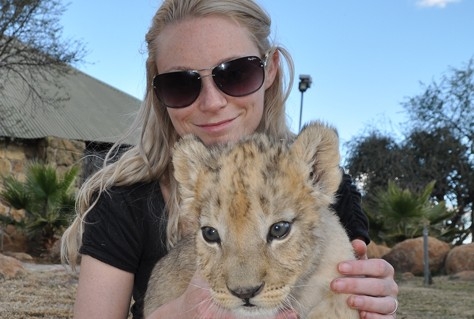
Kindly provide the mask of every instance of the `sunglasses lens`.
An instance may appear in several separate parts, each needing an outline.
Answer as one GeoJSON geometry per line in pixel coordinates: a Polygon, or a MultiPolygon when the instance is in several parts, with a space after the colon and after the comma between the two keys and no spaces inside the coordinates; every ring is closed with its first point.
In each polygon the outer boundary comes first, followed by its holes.
{"type": "Polygon", "coordinates": [[[172,108],[180,108],[188,106],[194,102],[200,94],[201,86],[201,81],[198,73],[190,71],[181,71],[177,72],[173,72],[160,74],[153,79],[153,84],[156,95],[165,106],[172,108]]]}
{"type": "Polygon", "coordinates": [[[245,57],[223,63],[215,68],[213,70],[214,81],[221,91],[230,96],[238,97],[248,95],[253,93],[260,89],[264,81],[265,74],[264,69],[264,64],[260,58],[253,56],[245,57]]]}
{"type": "MultiPolygon", "coordinates": [[[[231,96],[238,97],[245,96],[253,93],[260,89],[263,84],[265,76],[264,65],[261,59],[255,56],[249,56],[222,63],[213,69],[212,73],[214,81],[221,91],[226,94],[231,96]]],[[[166,107],[175,108],[182,108],[191,105],[199,96],[201,89],[201,78],[198,72],[194,71],[180,71],[160,74],[155,76],[153,80],[153,85],[155,93],[158,98],[166,107]]]]}

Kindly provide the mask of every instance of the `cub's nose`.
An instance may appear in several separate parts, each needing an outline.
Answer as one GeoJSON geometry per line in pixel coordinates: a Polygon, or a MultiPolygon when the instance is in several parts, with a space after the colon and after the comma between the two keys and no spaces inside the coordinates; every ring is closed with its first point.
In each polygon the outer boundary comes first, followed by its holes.
{"type": "Polygon", "coordinates": [[[232,294],[237,297],[243,300],[249,300],[249,299],[254,297],[260,293],[263,289],[264,285],[264,283],[263,283],[258,286],[248,287],[239,287],[232,289],[234,288],[227,287],[232,294]]]}

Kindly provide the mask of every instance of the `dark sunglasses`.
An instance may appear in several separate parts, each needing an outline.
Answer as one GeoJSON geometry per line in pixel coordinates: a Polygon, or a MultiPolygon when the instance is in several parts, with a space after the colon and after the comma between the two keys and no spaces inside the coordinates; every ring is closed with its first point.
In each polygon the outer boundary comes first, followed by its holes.
{"type": "Polygon", "coordinates": [[[202,85],[202,77],[208,76],[212,76],[217,87],[224,93],[230,96],[237,97],[245,96],[253,93],[260,89],[263,84],[265,77],[265,66],[266,62],[255,56],[248,56],[221,63],[213,68],[198,70],[190,70],[164,73],[156,75],[153,80],[153,85],[154,91],[161,103],[170,108],[183,108],[192,104],[198,97],[201,91],[202,85]],[[206,70],[213,70],[210,75],[201,76],[199,72],[206,70]]]}

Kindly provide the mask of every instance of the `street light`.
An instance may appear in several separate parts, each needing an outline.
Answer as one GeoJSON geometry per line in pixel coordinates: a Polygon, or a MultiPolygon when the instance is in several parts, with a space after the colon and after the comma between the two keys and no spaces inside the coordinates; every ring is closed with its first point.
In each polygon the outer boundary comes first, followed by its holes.
{"type": "Polygon", "coordinates": [[[301,129],[302,120],[303,102],[303,95],[306,90],[310,87],[312,83],[312,79],[310,75],[307,75],[303,74],[299,76],[300,81],[299,84],[299,90],[301,93],[301,103],[300,108],[299,127],[299,132],[301,129]]]}

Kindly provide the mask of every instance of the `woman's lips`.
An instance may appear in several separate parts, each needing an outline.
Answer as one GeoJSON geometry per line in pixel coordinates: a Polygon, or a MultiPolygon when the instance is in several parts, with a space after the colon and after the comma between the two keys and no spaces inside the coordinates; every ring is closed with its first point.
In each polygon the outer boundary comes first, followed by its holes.
{"type": "Polygon", "coordinates": [[[220,130],[224,129],[230,125],[234,120],[234,118],[232,119],[227,120],[211,123],[198,125],[199,127],[209,131],[220,130]]]}

